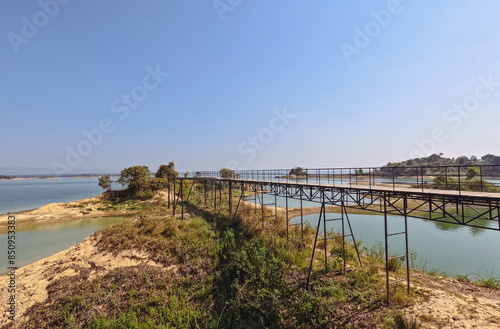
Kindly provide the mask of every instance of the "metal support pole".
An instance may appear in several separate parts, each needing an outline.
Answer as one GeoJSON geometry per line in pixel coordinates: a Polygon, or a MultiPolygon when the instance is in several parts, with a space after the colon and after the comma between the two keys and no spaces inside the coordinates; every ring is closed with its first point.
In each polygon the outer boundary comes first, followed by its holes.
{"type": "Polygon", "coordinates": [[[222,186],[223,182],[221,180],[219,183],[219,204],[222,210],[222,186]]]}
{"type": "Polygon", "coordinates": [[[319,217],[318,222],[316,235],[315,240],[313,247],[313,250],[311,258],[309,270],[308,275],[306,282],[306,287],[305,285],[306,290],[307,290],[313,263],[315,253],[319,232],[321,221],[321,217],[323,213],[323,206],[322,208],[319,217]]]}
{"type": "MultiPolygon", "coordinates": [[[[344,215],[345,213],[345,218],[346,218],[353,241],[353,242],[357,255],[360,266],[361,268],[362,266],[362,264],[358,248],[354,235],[350,222],[347,211],[347,207],[346,207],[344,202],[342,202],[342,210],[344,215]]],[[[345,269],[344,267],[344,271],[345,273],[345,269]]]]}
{"type": "Polygon", "coordinates": [[[205,179],[204,181],[204,204],[205,208],[207,204],[207,185],[206,187],[207,183],[205,179]]]}
{"type": "MultiPolygon", "coordinates": [[[[346,253],[345,236],[345,232],[344,213],[344,208],[342,205],[341,209],[341,217],[342,235],[342,239],[343,267],[343,273],[347,272],[346,271],[346,253]]],[[[341,196],[342,204],[343,206],[344,202],[344,194],[342,191],[341,196]]],[[[351,236],[352,234],[353,241],[355,241],[354,238],[353,232],[351,230],[351,236]]],[[[326,222],[325,225],[326,227],[326,222]]]]}
{"type": "Polygon", "coordinates": [[[170,187],[171,181],[172,180],[168,179],[168,193],[167,197],[168,201],[168,209],[170,209],[171,204],[170,197],[171,189],[170,187]]]}
{"type": "MultiPolygon", "coordinates": [[[[254,212],[255,216],[257,212],[257,186],[258,185],[254,184],[254,212]]],[[[252,170],[252,174],[253,176],[253,172],[252,170]]]]}
{"type": "Polygon", "coordinates": [[[193,178],[192,184],[189,191],[188,196],[186,199],[186,201],[189,201],[190,196],[194,185],[195,184],[195,180],[193,178]]]}
{"type": "Polygon", "coordinates": [[[384,203],[384,220],[385,240],[385,253],[386,273],[386,286],[387,292],[386,290],[387,296],[387,302],[389,303],[390,299],[389,284],[389,272],[388,268],[389,262],[388,239],[388,228],[387,207],[387,193],[385,192],[383,193],[384,203]]]}
{"type": "Polygon", "coordinates": [[[176,197],[176,181],[174,178],[173,183],[173,193],[174,191],[173,195],[174,197],[173,204],[174,202],[173,207],[173,216],[175,216],[176,206],[177,206],[176,197]]]}
{"type": "Polygon", "coordinates": [[[181,220],[185,219],[184,218],[184,207],[183,190],[183,180],[181,180],[180,183],[180,191],[181,207],[182,211],[181,212],[181,220]]]}
{"type": "Polygon", "coordinates": [[[322,210],[323,214],[324,238],[324,248],[325,266],[325,273],[328,272],[328,268],[327,263],[328,265],[327,258],[327,242],[328,240],[327,237],[326,220],[324,196],[323,194],[322,210]]]}
{"type": "MultiPolygon", "coordinates": [[[[409,295],[410,291],[410,275],[409,256],[408,235],[408,224],[407,207],[408,203],[407,199],[407,195],[404,195],[404,208],[405,228],[405,236],[406,242],[405,240],[406,246],[406,257],[407,277],[407,292],[409,295]]],[[[444,207],[445,206],[443,202],[443,209],[444,207]]]]}
{"type": "Polygon", "coordinates": [[[287,244],[289,241],[289,221],[288,204],[288,185],[286,185],[285,203],[286,215],[286,225],[287,229],[286,232],[287,240],[287,244]]]}
{"type": "Polygon", "coordinates": [[[480,178],[481,188],[481,192],[483,192],[483,177],[482,170],[482,166],[479,166],[480,172],[480,178]]]}
{"type": "Polygon", "coordinates": [[[300,204],[301,222],[301,242],[304,243],[304,229],[303,212],[303,190],[301,186],[300,189],[300,204]]]}
{"type": "MultiPolygon", "coordinates": [[[[261,204],[261,211],[262,221],[262,225],[264,225],[265,216],[264,205],[264,193],[261,193],[261,200],[260,198],[261,204]]],[[[261,182],[261,191],[263,188],[263,186],[261,182]]]]}
{"type": "Polygon", "coordinates": [[[461,195],[461,182],[460,171],[460,167],[458,167],[458,183],[459,191],[459,195],[461,195]]]}
{"type": "Polygon", "coordinates": [[[275,204],[274,202],[275,207],[274,211],[275,223],[273,224],[278,225],[277,222],[278,221],[277,218],[278,217],[277,202],[278,187],[279,186],[275,185],[275,194],[274,192],[275,200],[275,204]]]}
{"type": "Polygon", "coordinates": [[[232,181],[229,181],[228,183],[229,195],[228,199],[229,203],[229,215],[231,218],[232,210],[232,181]]]}

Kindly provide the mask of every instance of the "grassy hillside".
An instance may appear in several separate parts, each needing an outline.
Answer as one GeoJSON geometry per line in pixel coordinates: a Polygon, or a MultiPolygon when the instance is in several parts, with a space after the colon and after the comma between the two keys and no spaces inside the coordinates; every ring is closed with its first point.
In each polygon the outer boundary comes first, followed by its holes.
{"type": "MultiPolygon", "coordinates": [[[[385,303],[385,276],[382,249],[362,250],[363,267],[358,267],[353,245],[347,245],[348,269],[345,274],[341,274],[342,259],[330,260],[329,272],[324,272],[322,253],[318,252],[309,289],[304,289],[315,230],[306,228],[304,243],[287,246],[284,220],[280,215],[276,220],[262,224],[260,211],[248,206],[233,219],[228,216],[227,206],[214,210],[211,205],[204,207],[201,194],[194,193],[186,209],[192,214],[182,219],[170,216],[172,210],[167,208],[165,201],[156,201],[136,218],[98,232],[99,248],[103,251],[139,250],[147,254],[150,260],[163,266],[142,265],[117,268],[101,276],[92,275],[92,269],[75,269],[78,275],[53,280],[48,289],[48,299],[42,303],[35,304],[28,312],[29,320],[21,326],[27,328],[376,328],[416,328],[417,324],[406,319],[398,310],[424,297],[418,291],[407,296],[403,285],[394,285],[390,307],[385,303]]],[[[400,277],[405,274],[399,262],[391,263],[391,276],[400,277]]],[[[340,250],[340,244],[330,246],[332,251],[340,250]]]]}

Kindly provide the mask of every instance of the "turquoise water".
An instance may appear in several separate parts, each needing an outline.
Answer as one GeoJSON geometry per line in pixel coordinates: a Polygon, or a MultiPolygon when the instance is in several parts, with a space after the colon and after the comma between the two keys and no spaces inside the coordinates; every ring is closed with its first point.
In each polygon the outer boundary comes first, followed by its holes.
{"type": "MultiPolygon", "coordinates": [[[[458,275],[468,275],[472,279],[479,279],[478,274],[484,277],[490,275],[500,278],[500,232],[489,230],[461,226],[452,224],[440,223],[413,218],[408,218],[409,250],[417,252],[417,258],[414,264],[417,269],[429,271],[437,269],[438,273],[454,277],[458,275]]],[[[370,248],[384,242],[384,215],[365,215],[353,214],[349,216],[356,241],[361,241],[361,246],[370,248]]],[[[404,254],[404,235],[389,237],[389,254],[394,255],[404,254]]],[[[404,216],[388,216],[388,226],[389,234],[404,231],[404,216]]],[[[317,227],[319,214],[304,215],[304,222],[308,222],[312,227],[317,227]]],[[[333,222],[327,223],[327,228],[339,232],[341,231],[340,220],[334,227],[333,222]]],[[[300,223],[300,216],[289,220],[293,223],[300,223]]],[[[326,218],[336,218],[339,214],[326,214],[326,218]]]]}
{"type": "MultiPolygon", "coordinates": [[[[122,222],[126,217],[101,217],[103,218],[84,219],[58,223],[39,225],[29,228],[16,231],[16,267],[22,267],[67,249],[92,235],[97,231],[108,226],[122,222]]],[[[3,246],[0,250],[4,251],[5,255],[0,255],[0,274],[8,272],[7,267],[13,265],[8,265],[7,261],[7,233],[0,234],[0,246],[3,246]]]]}
{"type": "MultiPolygon", "coordinates": [[[[478,278],[477,273],[485,276],[490,274],[500,278],[500,232],[451,224],[434,222],[413,218],[408,218],[409,250],[417,252],[417,258],[413,265],[422,270],[436,270],[440,273],[451,276],[462,275],[470,275],[471,279],[478,278]]],[[[362,242],[362,246],[370,248],[384,242],[384,216],[379,214],[369,215],[354,215],[349,215],[356,240],[362,242]]],[[[389,252],[394,255],[402,254],[404,250],[404,243],[403,236],[390,237],[389,252]]],[[[389,233],[404,231],[404,218],[400,216],[389,216],[389,233]]],[[[310,223],[312,227],[317,227],[319,214],[305,215],[303,220],[310,223]]],[[[322,205],[318,202],[303,201],[303,207],[316,207],[322,205]]],[[[288,207],[300,207],[300,200],[288,199],[288,207]]],[[[284,197],[276,197],[277,207],[285,207],[286,201],[284,197]]],[[[274,203],[274,195],[263,195],[265,204],[274,203]]],[[[300,216],[289,220],[293,223],[300,223],[300,216]]],[[[327,214],[327,218],[335,218],[339,214],[327,214]]],[[[253,204],[254,196],[245,199],[253,204]]],[[[334,229],[340,233],[342,227],[338,226],[334,229]]],[[[326,228],[331,229],[332,221],[326,228]]],[[[257,204],[261,203],[259,198],[257,204]]]]}

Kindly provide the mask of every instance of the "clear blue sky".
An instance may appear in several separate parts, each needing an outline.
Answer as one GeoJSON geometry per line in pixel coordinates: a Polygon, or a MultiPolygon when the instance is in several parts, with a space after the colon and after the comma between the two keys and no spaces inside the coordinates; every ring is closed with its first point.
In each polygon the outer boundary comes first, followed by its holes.
{"type": "Polygon", "coordinates": [[[178,170],[213,170],[232,165],[243,169],[305,167],[373,166],[418,155],[443,152],[445,156],[500,154],[500,4],[496,1],[284,1],[237,0],[203,1],[121,1],[43,0],[41,1],[0,1],[0,109],[0,167],[55,167],[58,171],[79,172],[89,168],[121,169],[134,165],[147,165],[154,171],[160,164],[175,160],[178,170]]]}

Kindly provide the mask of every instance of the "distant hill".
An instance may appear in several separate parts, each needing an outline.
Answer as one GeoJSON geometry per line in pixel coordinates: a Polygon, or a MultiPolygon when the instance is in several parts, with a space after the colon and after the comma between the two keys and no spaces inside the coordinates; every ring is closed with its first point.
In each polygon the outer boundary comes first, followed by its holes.
{"type": "Polygon", "coordinates": [[[500,156],[489,154],[485,155],[480,158],[473,156],[468,157],[466,156],[462,156],[455,158],[450,158],[442,157],[442,153],[438,155],[434,154],[428,157],[418,158],[408,160],[400,162],[393,163],[389,162],[385,167],[399,167],[442,166],[463,166],[486,165],[500,165],[500,156]]]}
{"type": "MultiPolygon", "coordinates": [[[[415,170],[409,167],[426,167],[449,166],[466,166],[493,165],[496,167],[484,167],[482,173],[486,175],[500,175],[500,156],[489,154],[485,155],[480,158],[473,156],[460,156],[456,158],[447,158],[442,156],[442,154],[434,154],[428,157],[418,158],[392,163],[390,162],[382,168],[388,168],[397,167],[396,169],[384,170],[390,173],[393,172],[398,175],[411,175],[415,174],[415,170]]],[[[428,173],[443,171],[439,168],[430,168],[424,171],[428,173]]],[[[450,173],[456,171],[457,167],[448,169],[450,173]]]]}

